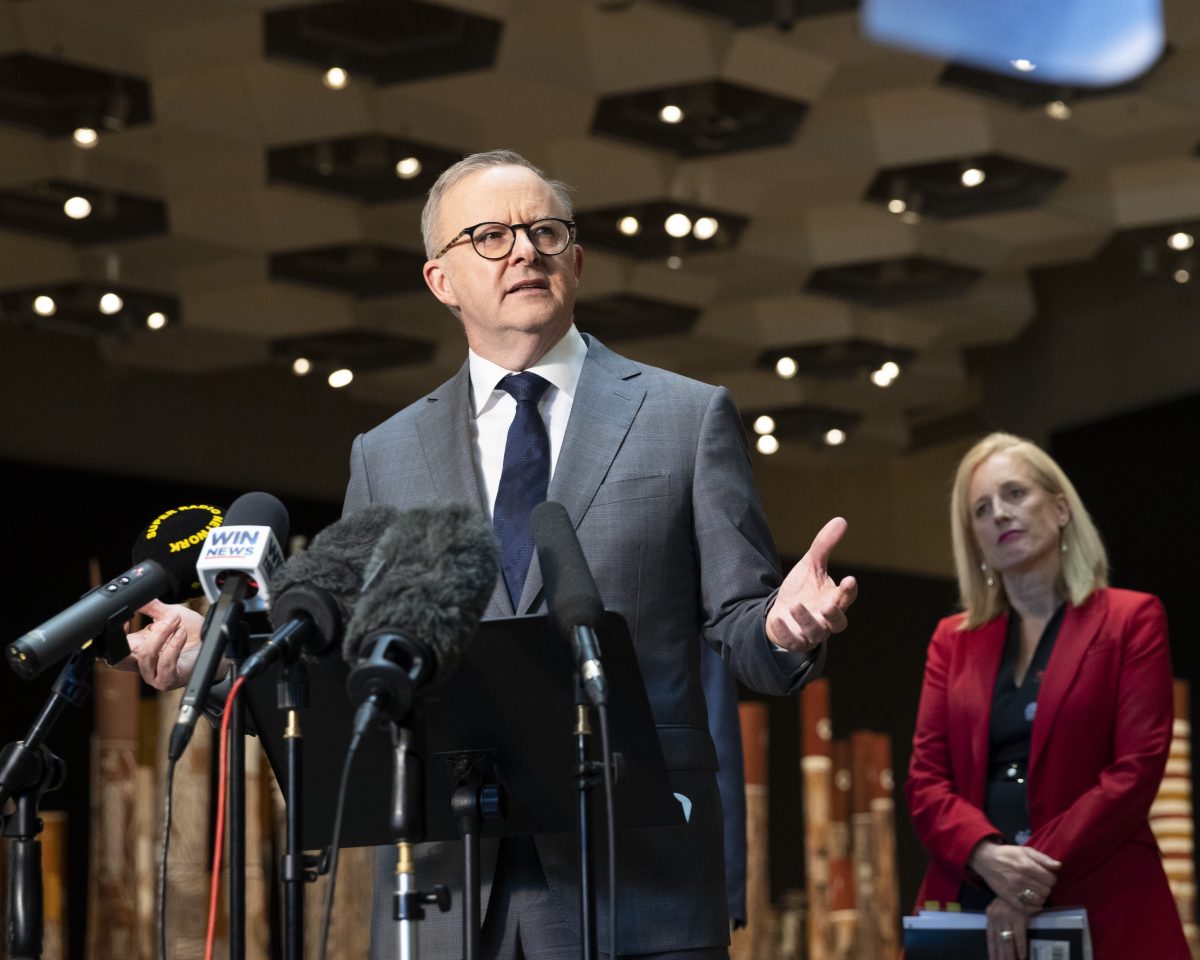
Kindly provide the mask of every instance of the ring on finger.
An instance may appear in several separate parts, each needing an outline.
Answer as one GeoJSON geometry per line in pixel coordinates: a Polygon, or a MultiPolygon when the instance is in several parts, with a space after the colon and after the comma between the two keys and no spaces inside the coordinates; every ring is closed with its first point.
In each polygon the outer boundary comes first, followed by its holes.
{"type": "Polygon", "coordinates": [[[1004,929],[999,932],[1000,939],[1006,941],[1010,941],[1014,938],[1015,934],[1012,929],[1004,929]]]}
{"type": "Polygon", "coordinates": [[[1035,905],[1036,901],[1039,899],[1037,894],[1032,889],[1027,887],[1018,894],[1018,899],[1027,905],[1035,905]]]}

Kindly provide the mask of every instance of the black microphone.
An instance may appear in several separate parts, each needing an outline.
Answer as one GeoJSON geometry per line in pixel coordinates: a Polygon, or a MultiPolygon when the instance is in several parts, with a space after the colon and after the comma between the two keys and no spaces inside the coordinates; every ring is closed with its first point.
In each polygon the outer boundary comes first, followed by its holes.
{"type": "MultiPolygon", "coordinates": [[[[5,652],[12,669],[24,679],[32,679],[50,666],[80,649],[105,632],[108,625],[127,622],[141,606],[156,599],[179,603],[200,595],[201,591],[195,568],[198,555],[210,531],[221,526],[223,515],[220,508],[202,504],[192,504],[169,509],[155,518],[137,538],[132,549],[133,567],[104,584],[90,591],[74,604],[8,646],[5,652]]],[[[123,644],[124,649],[106,650],[105,659],[111,664],[128,654],[128,646],[123,644]]]]}
{"type": "Polygon", "coordinates": [[[560,503],[547,501],[535,506],[531,514],[531,524],[541,570],[551,622],[560,636],[570,639],[580,677],[590,700],[597,707],[606,704],[608,691],[596,631],[603,617],[604,609],[599,593],[566,510],[560,503]]]}
{"type": "Polygon", "coordinates": [[[270,582],[284,562],[279,542],[286,542],[289,523],[286,509],[278,499],[267,493],[255,492],[242,495],[229,507],[224,528],[227,534],[220,544],[207,544],[198,563],[207,590],[213,584],[219,591],[204,623],[199,651],[168,744],[168,759],[178,760],[188,743],[213,683],[214,675],[233,632],[241,624],[247,597],[270,596],[270,582]],[[205,567],[205,557],[213,561],[205,567]]]}
{"type": "Polygon", "coordinates": [[[493,529],[477,508],[460,505],[441,505],[407,511],[379,538],[365,574],[363,589],[346,632],[343,655],[352,668],[346,684],[351,701],[360,706],[355,723],[355,737],[360,737],[380,710],[396,722],[406,717],[418,689],[435,684],[453,673],[495,587],[498,570],[498,549],[493,529]]]}
{"type": "Polygon", "coordinates": [[[270,609],[272,621],[277,626],[270,638],[241,665],[239,675],[251,679],[280,658],[316,659],[342,640],[344,627],[362,588],[363,577],[377,542],[402,516],[399,509],[386,504],[372,504],[341,519],[319,533],[307,549],[292,556],[272,582],[273,598],[270,609]]]}

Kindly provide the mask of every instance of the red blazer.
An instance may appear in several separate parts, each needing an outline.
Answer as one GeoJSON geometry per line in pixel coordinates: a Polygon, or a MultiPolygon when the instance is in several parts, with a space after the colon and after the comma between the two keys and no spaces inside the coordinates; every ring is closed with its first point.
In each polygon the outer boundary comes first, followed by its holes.
{"type": "MultiPolygon", "coordinates": [[[[1048,906],[1084,906],[1088,908],[1096,960],[1168,958],[1186,960],[1190,957],[1147,817],[1165,767],[1172,732],[1172,678],[1164,610],[1155,596],[1106,588],[1096,592],[1078,607],[1068,606],[1042,682],[1032,732],[1027,787],[1032,833],[1029,845],[1063,862],[1048,906]]],[[[916,831],[932,859],[917,900],[957,901],[968,856],[979,841],[998,832],[984,814],[991,702],[1005,643],[1008,616],[1002,616],[973,630],[959,631],[962,614],[940,621],[929,646],[906,792],[916,831]]]]}

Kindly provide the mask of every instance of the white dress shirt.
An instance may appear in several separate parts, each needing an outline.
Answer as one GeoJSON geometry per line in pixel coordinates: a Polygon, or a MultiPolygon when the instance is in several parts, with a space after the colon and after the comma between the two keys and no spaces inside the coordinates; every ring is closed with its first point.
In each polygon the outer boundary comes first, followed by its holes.
{"type": "MultiPolygon", "coordinates": [[[[516,411],[516,402],[511,395],[496,386],[506,375],[525,371],[509,371],[469,350],[469,365],[472,416],[471,425],[477,479],[491,518],[501,478],[507,435],[516,411]]],[[[527,369],[548,381],[550,385],[539,401],[539,411],[545,424],[550,444],[550,473],[552,477],[558,459],[587,349],[586,343],[573,324],[566,334],[536,363],[527,369]]]]}

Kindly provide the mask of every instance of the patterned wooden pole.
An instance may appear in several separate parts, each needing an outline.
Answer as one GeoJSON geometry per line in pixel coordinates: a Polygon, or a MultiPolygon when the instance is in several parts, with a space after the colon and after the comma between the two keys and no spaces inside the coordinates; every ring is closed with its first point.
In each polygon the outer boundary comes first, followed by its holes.
{"type": "Polygon", "coordinates": [[[831,809],[833,799],[830,697],[829,680],[819,679],[806,686],[800,694],[802,768],[805,830],[806,887],[809,911],[808,920],[808,960],[828,960],[832,952],[833,938],[831,919],[830,859],[832,842],[831,809]]]}
{"type": "Polygon", "coordinates": [[[878,757],[870,731],[854,731],[851,735],[851,763],[852,767],[851,804],[852,841],[856,903],[864,905],[864,919],[857,929],[857,960],[883,960],[880,927],[872,915],[877,903],[877,860],[875,819],[871,805],[875,790],[873,786],[879,779],[878,757]]]}
{"type": "MultiPolygon", "coordinates": [[[[68,952],[67,903],[66,899],[67,881],[66,875],[68,818],[66,813],[61,811],[38,811],[43,823],[43,831],[41,835],[43,870],[43,913],[44,927],[42,960],[65,960],[68,952]]],[[[5,937],[4,946],[8,943],[5,937]]]]}
{"type": "MultiPolygon", "coordinates": [[[[166,933],[168,956],[175,960],[202,960],[207,925],[211,858],[210,839],[210,787],[214,733],[208,722],[199,722],[186,752],[176,764],[171,838],[168,867],[166,933]]],[[[183,690],[159,696],[159,738],[156,756],[160,758],[157,795],[161,802],[165,789],[167,739],[175,721],[183,690]]],[[[219,942],[214,955],[228,954],[227,947],[219,942]]],[[[155,857],[162,855],[156,842],[155,857]]]]}
{"type": "Polygon", "coordinates": [[[733,933],[730,960],[759,960],[766,957],[774,936],[775,920],[770,901],[768,814],[768,755],[769,737],[767,704],[759,702],[741,702],[739,708],[744,764],[747,817],[747,926],[733,933]]]}
{"type": "Polygon", "coordinates": [[[900,948],[899,885],[896,857],[896,837],[890,736],[876,732],[872,737],[875,760],[873,765],[876,775],[872,785],[871,810],[874,820],[875,833],[876,899],[871,913],[877,918],[882,956],[890,959],[898,956],[900,948]]]}
{"type": "Polygon", "coordinates": [[[1188,681],[1176,679],[1174,685],[1174,726],[1167,767],[1149,815],[1150,824],[1163,855],[1164,866],[1193,956],[1200,956],[1200,937],[1197,930],[1195,907],[1196,884],[1195,879],[1193,804],[1191,794],[1191,737],[1188,681]]]}
{"type": "Polygon", "coordinates": [[[839,739],[832,741],[831,748],[833,777],[832,784],[830,866],[830,901],[832,933],[832,956],[837,960],[850,960],[857,955],[855,945],[859,915],[855,905],[854,872],[850,840],[850,818],[852,774],[849,742],[839,739]]]}
{"type": "MultiPolygon", "coordinates": [[[[139,710],[140,680],[138,673],[115,670],[98,661],[93,667],[94,723],[91,747],[91,821],[89,852],[88,916],[85,955],[91,960],[108,960],[113,957],[132,957],[137,955],[137,894],[135,800],[138,740],[140,724],[139,710]]],[[[93,588],[102,582],[99,563],[94,559],[88,564],[93,588]]]]}

